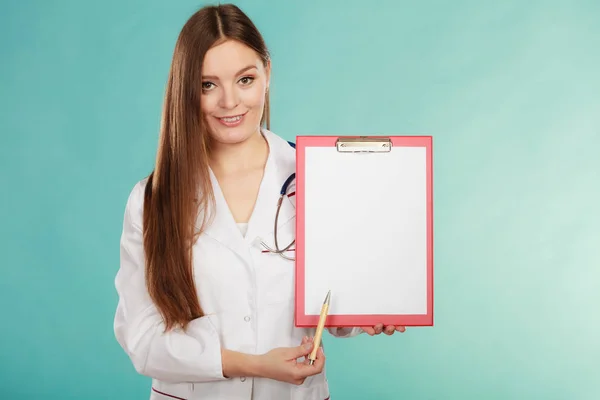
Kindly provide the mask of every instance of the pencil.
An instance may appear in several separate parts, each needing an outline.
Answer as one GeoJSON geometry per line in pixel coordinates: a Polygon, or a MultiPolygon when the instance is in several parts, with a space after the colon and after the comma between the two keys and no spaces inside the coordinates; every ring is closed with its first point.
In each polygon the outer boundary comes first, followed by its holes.
{"type": "Polygon", "coordinates": [[[321,341],[325,323],[327,316],[328,310],[330,303],[331,291],[329,290],[322,306],[319,320],[317,326],[314,339],[314,346],[311,353],[309,357],[309,364],[313,365],[316,359],[317,352],[321,341]]]}

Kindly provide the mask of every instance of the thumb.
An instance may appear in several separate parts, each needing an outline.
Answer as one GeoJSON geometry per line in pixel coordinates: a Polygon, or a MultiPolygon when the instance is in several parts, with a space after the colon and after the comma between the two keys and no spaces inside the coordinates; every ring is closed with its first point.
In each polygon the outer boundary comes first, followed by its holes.
{"type": "Polygon", "coordinates": [[[293,355],[291,355],[295,358],[298,358],[309,354],[311,351],[313,347],[313,343],[310,342],[296,347],[293,351],[293,355]]]}

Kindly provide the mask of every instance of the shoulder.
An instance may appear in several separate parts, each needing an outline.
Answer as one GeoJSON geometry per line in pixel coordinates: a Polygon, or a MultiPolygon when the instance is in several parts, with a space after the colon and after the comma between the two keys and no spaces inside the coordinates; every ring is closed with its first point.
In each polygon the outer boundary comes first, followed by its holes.
{"type": "Polygon", "coordinates": [[[295,144],[285,139],[269,130],[263,129],[264,134],[269,142],[269,145],[277,162],[281,166],[290,167],[290,166],[295,168],[296,156],[295,144]]]}
{"type": "Polygon", "coordinates": [[[125,219],[132,224],[141,227],[143,219],[144,200],[146,187],[148,182],[149,177],[147,177],[137,182],[136,182],[130,190],[126,201],[125,210],[125,219]]]}

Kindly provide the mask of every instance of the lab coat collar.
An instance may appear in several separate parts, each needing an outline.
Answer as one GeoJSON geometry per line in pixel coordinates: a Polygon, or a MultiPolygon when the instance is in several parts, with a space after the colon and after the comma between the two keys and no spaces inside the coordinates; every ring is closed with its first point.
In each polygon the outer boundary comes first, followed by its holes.
{"type": "MultiPolygon", "coordinates": [[[[248,259],[250,255],[249,250],[254,246],[259,246],[260,238],[270,243],[274,232],[275,215],[282,185],[291,173],[295,172],[295,152],[287,142],[267,130],[263,130],[263,135],[266,139],[269,146],[269,152],[255,205],[250,219],[245,237],[241,233],[238,228],[214,173],[210,169],[210,176],[215,198],[215,204],[216,208],[213,212],[212,222],[205,228],[204,233],[236,253],[243,259],[248,259]]],[[[291,220],[295,215],[295,209],[290,201],[283,201],[278,220],[278,228],[291,220]]]]}

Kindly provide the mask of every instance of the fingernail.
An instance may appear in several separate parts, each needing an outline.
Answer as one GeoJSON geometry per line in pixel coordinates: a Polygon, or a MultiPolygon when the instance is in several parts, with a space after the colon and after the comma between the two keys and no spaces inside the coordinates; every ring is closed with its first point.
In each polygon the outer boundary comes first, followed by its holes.
{"type": "Polygon", "coordinates": [[[304,348],[307,350],[311,349],[312,345],[311,343],[306,343],[305,345],[304,343],[304,348]]]}

